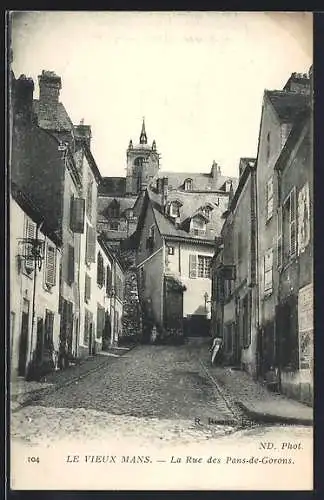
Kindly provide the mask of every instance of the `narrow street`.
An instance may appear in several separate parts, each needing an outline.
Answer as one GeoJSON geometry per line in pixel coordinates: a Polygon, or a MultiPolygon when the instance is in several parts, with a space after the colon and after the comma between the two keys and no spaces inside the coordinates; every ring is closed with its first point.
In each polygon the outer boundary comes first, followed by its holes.
{"type": "Polygon", "coordinates": [[[152,434],[163,440],[173,435],[184,438],[199,439],[228,433],[238,427],[237,415],[232,412],[207,374],[206,369],[199,352],[207,351],[204,357],[208,358],[208,345],[201,347],[186,345],[181,347],[163,346],[139,346],[118,358],[106,357],[107,361],[83,378],[61,388],[51,391],[32,404],[12,414],[12,439],[21,437],[31,442],[42,442],[47,439],[70,437],[81,435],[82,439],[98,437],[98,433],[114,433],[114,425],[122,433],[122,426],[133,427],[134,433],[152,434]],[[86,421],[80,426],[82,415],[86,421]],[[140,425],[136,430],[136,422],[140,425]],[[145,425],[139,423],[143,421],[145,425]]]}
{"type": "MultiPolygon", "coordinates": [[[[200,346],[190,344],[178,347],[166,346],[138,346],[119,357],[101,356],[97,366],[78,378],[71,372],[71,382],[61,387],[50,385],[32,401],[11,411],[12,484],[14,488],[33,486],[56,489],[58,484],[67,489],[111,489],[142,489],[177,488],[182,485],[191,488],[228,488],[228,478],[231,470],[237,471],[239,460],[250,460],[259,457],[272,467],[274,474],[283,471],[283,466],[274,464],[277,456],[292,466],[284,465],[285,474],[277,477],[276,485],[284,487],[295,477],[295,468],[306,462],[305,476],[300,478],[300,487],[311,480],[312,428],[293,425],[264,426],[248,420],[236,409],[235,398],[224,384],[217,382],[221,368],[209,368],[208,343],[200,346]],[[298,444],[299,450],[281,450],[283,442],[298,444]],[[261,442],[274,442],[277,451],[262,449],[261,442]],[[79,467],[72,463],[77,460],[79,467]],[[211,473],[216,467],[217,473],[211,473]]],[[[255,465],[233,476],[232,487],[257,487],[263,476],[256,472],[264,470],[265,465],[255,465]]],[[[297,489],[299,483],[294,479],[297,489]]],[[[269,483],[269,489],[275,486],[269,483]]]]}

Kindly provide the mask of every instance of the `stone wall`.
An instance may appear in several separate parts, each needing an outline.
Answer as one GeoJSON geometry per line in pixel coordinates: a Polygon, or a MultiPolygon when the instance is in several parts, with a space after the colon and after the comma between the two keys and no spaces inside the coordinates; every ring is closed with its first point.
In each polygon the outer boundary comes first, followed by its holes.
{"type": "Polygon", "coordinates": [[[127,250],[121,250],[120,255],[121,259],[125,265],[125,286],[124,293],[123,316],[123,338],[138,340],[141,333],[140,312],[136,270],[135,261],[136,251],[128,248],[127,250]]]}

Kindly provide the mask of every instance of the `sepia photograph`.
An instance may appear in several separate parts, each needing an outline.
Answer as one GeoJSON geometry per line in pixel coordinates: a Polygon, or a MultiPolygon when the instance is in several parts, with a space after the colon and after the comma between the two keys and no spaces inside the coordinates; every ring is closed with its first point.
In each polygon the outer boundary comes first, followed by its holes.
{"type": "Polygon", "coordinates": [[[7,11],[7,107],[9,228],[8,341],[10,488],[16,490],[313,490],[314,347],[313,292],[313,14],[308,12],[163,11],[15,11],[7,11]]]}

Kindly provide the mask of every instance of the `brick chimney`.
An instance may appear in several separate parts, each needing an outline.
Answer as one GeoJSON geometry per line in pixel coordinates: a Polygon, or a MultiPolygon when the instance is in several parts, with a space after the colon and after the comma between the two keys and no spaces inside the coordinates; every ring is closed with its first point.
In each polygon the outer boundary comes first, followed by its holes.
{"type": "Polygon", "coordinates": [[[80,124],[75,126],[75,130],[76,140],[85,141],[88,145],[90,147],[92,135],[91,132],[91,126],[89,125],[85,125],[83,119],[80,122],[80,124]]]}
{"type": "Polygon", "coordinates": [[[57,117],[57,106],[59,102],[60,91],[62,87],[61,78],[52,71],[43,70],[41,75],[38,76],[39,86],[39,118],[42,120],[55,121],[57,117]]]}
{"type": "Polygon", "coordinates": [[[34,83],[32,78],[28,78],[24,75],[21,75],[17,80],[13,81],[13,88],[14,110],[14,118],[19,121],[27,123],[31,123],[34,117],[33,110],[33,99],[34,83]]]}
{"type": "Polygon", "coordinates": [[[291,92],[293,92],[305,94],[309,94],[310,92],[310,80],[309,76],[305,73],[299,73],[293,72],[284,87],[283,90],[291,92]]]}

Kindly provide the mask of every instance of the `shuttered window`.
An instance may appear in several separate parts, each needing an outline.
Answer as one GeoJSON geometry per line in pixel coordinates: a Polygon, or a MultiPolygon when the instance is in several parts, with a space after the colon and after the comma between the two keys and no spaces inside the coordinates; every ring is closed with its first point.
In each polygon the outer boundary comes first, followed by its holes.
{"type": "Polygon", "coordinates": [[[33,254],[33,241],[36,237],[36,223],[30,219],[26,217],[25,222],[25,237],[27,241],[24,247],[25,255],[25,271],[29,274],[34,270],[35,262],[32,256],[33,254]]]}
{"type": "Polygon", "coordinates": [[[67,276],[67,280],[68,284],[72,284],[74,282],[75,276],[75,268],[74,251],[74,247],[70,245],[68,245],[68,261],[67,276]]]}
{"type": "Polygon", "coordinates": [[[107,266],[106,275],[106,293],[109,297],[111,295],[112,289],[112,272],[109,266],[107,266]]]}
{"type": "Polygon", "coordinates": [[[45,281],[46,285],[50,286],[54,286],[56,283],[56,248],[52,245],[48,243],[46,249],[45,273],[45,281]]]}
{"type": "Polygon", "coordinates": [[[82,198],[76,198],[72,197],[71,199],[70,218],[70,229],[75,233],[83,233],[84,231],[84,226],[85,204],[85,200],[82,198]]]}
{"type": "Polygon", "coordinates": [[[102,288],[104,284],[104,265],[103,258],[100,252],[98,252],[97,259],[97,284],[98,284],[100,288],[102,288]]]}
{"type": "Polygon", "coordinates": [[[273,213],[273,176],[271,176],[267,182],[266,187],[266,204],[267,220],[268,220],[272,217],[273,213]]]}
{"type": "Polygon", "coordinates": [[[210,278],[211,276],[211,257],[198,255],[198,277],[201,278],[210,278]]]}
{"type": "Polygon", "coordinates": [[[282,207],[279,207],[277,213],[277,268],[281,268],[283,264],[283,249],[282,218],[282,207]]]}
{"type": "Polygon", "coordinates": [[[190,254],[189,257],[189,277],[192,278],[197,278],[197,255],[193,254],[190,254]]]}
{"type": "Polygon", "coordinates": [[[264,293],[266,294],[270,294],[272,293],[273,283],[273,250],[269,249],[266,253],[264,257],[264,293]]]}
{"type": "Polygon", "coordinates": [[[45,347],[51,350],[54,346],[53,345],[53,331],[54,317],[54,313],[51,311],[46,309],[45,322],[45,347]]]}
{"type": "Polygon", "coordinates": [[[297,235],[296,226],[297,224],[296,219],[297,215],[296,206],[296,190],[294,186],[290,194],[290,200],[289,223],[290,227],[289,234],[289,250],[290,256],[294,256],[296,254],[297,248],[297,235]]]}
{"type": "Polygon", "coordinates": [[[85,276],[85,292],[84,297],[86,302],[90,301],[91,295],[91,279],[89,275],[87,273],[85,276]]]}
{"type": "Polygon", "coordinates": [[[102,337],[105,323],[105,308],[103,307],[99,304],[97,304],[97,330],[96,334],[97,338],[101,338],[102,337]]]}
{"type": "Polygon", "coordinates": [[[88,224],[87,223],[86,240],[86,263],[88,264],[92,262],[95,262],[96,246],[96,233],[95,229],[88,224]]]}
{"type": "Polygon", "coordinates": [[[87,205],[86,209],[87,211],[87,215],[90,221],[91,221],[92,215],[92,209],[93,191],[93,181],[90,173],[88,178],[87,195],[87,205]]]}
{"type": "Polygon", "coordinates": [[[89,341],[89,334],[90,328],[91,316],[88,310],[86,309],[85,308],[84,326],[84,336],[83,341],[84,339],[84,344],[87,345],[89,341]]]}

